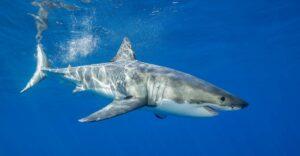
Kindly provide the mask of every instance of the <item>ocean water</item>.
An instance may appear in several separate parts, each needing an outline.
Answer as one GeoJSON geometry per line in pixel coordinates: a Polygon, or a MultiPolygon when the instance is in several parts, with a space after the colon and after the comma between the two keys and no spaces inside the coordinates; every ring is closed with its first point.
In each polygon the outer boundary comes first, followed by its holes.
{"type": "Polygon", "coordinates": [[[147,1],[131,0],[75,0],[34,2],[27,0],[0,0],[0,156],[44,156],[120,155],[127,156],[138,155],[174,155],[230,155],[245,156],[261,155],[286,156],[299,155],[300,137],[299,113],[300,107],[299,97],[300,81],[300,1],[285,0],[256,0],[248,1],[230,0],[226,1],[210,0],[175,0],[169,1],[151,0],[147,1]],[[110,99],[88,92],[73,94],[74,85],[59,78],[50,76],[24,94],[19,93],[33,74],[36,64],[34,56],[37,43],[43,44],[44,49],[54,67],[62,67],[107,62],[114,56],[122,40],[126,36],[131,40],[138,59],[142,61],[169,67],[186,72],[208,81],[237,95],[251,104],[245,109],[232,112],[221,112],[218,116],[211,118],[193,118],[170,116],[163,120],[155,118],[153,113],[141,110],[134,111],[122,116],[100,122],[88,123],[79,123],[77,120],[110,103],[110,99]]]}

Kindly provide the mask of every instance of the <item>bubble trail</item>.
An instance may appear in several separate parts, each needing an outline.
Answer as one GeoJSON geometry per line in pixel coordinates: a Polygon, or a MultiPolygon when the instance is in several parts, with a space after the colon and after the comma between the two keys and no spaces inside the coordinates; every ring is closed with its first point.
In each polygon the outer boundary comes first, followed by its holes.
{"type": "MultiPolygon", "coordinates": [[[[30,15],[35,19],[37,32],[36,37],[37,43],[38,45],[42,45],[42,41],[43,35],[42,35],[44,31],[48,28],[48,20],[49,10],[52,9],[65,9],[69,11],[72,11],[79,10],[79,7],[78,7],[74,5],[65,4],[61,2],[53,1],[49,0],[45,0],[43,1],[35,1],[31,3],[34,6],[39,8],[37,14],[33,14],[29,13],[29,15],[30,15]]],[[[43,47],[41,46],[36,46],[39,47],[43,47]]],[[[41,49],[42,51],[44,50],[42,49],[41,49]]]]}

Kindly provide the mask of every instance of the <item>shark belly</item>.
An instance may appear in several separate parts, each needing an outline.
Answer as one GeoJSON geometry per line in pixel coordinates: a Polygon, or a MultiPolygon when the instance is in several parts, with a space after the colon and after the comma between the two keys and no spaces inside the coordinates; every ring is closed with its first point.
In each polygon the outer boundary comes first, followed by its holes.
{"type": "Polygon", "coordinates": [[[175,101],[168,99],[163,99],[159,101],[158,100],[156,107],[154,107],[153,106],[152,111],[156,113],[169,114],[182,116],[197,117],[211,117],[217,115],[217,112],[204,106],[199,106],[199,104],[187,103],[188,102],[182,103],[176,103],[175,101]]]}

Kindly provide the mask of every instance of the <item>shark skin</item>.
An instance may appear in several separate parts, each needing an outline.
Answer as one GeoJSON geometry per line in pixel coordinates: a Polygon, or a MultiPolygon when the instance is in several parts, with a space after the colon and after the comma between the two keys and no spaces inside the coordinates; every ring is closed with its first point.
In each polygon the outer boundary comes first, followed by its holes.
{"type": "Polygon", "coordinates": [[[165,118],[167,114],[195,117],[209,117],[217,115],[219,110],[238,110],[246,107],[248,103],[224,90],[217,87],[205,81],[188,74],[169,68],[142,62],[135,59],[135,55],[132,49],[129,39],[125,37],[116,55],[111,62],[73,67],[69,66],[66,68],[50,68],[47,62],[47,58],[41,47],[38,46],[38,65],[35,74],[26,86],[21,92],[24,92],[46,77],[48,73],[53,73],[73,82],[76,86],[73,92],[92,91],[113,99],[112,103],[86,117],[79,120],[81,122],[87,122],[98,121],[111,118],[144,107],[154,112],[157,117],[161,119],[165,118]]]}

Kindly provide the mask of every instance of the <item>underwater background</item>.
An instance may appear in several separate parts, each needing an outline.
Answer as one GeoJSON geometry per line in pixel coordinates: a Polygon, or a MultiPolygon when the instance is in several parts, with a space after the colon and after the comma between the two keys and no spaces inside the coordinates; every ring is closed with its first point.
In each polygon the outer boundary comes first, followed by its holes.
{"type": "Polygon", "coordinates": [[[299,92],[300,84],[300,1],[284,0],[254,0],[250,1],[230,0],[225,1],[213,0],[151,0],[147,1],[133,0],[78,0],[52,1],[0,0],[0,156],[42,155],[46,156],[119,155],[175,155],[231,155],[245,156],[262,155],[283,156],[300,155],[299,92]],[[150,112],[139,110],[105,121],[90,123],[79,123],[77,120],[108,104],[112,100],[89,92],[71,93],[75,86],[62,79],[50,76],[24,94],[19,93],[33,74],[36,64],[35,55],[37,42],[41,42],[53,66],[60,67],[83,65],[110,61],[117,51],[122,40],[126,36],[130,39],[137,56],[138,60],[169,67],[197,76],[231,92],[249,102],[250,106],[242,110],[231,112],[221,112],[218,116],[211,118],[193,118],[170,116],[163,120],[159,120],[150,112]]]}

